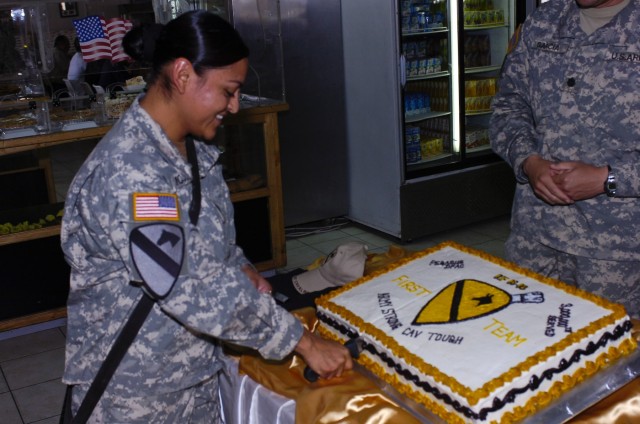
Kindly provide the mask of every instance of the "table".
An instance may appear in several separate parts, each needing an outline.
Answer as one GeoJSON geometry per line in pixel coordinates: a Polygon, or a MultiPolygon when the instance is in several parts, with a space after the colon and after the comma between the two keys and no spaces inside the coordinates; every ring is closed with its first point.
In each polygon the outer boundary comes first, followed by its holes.
{"type": "MultiPolygon", "coordinates": [[[[268,422],[278,424],[333,422],[361,424],[374,423],[396,423],[411,424],[418,423],[441,424],[442,420],[432,414],[419,417],[395,402],[394,398],[381,391],[373,381],[355,371],[351,371],[339,378],[327,381],[319,380],[314,383],[307,382],[302,376],[304,362],[297,355],[283,362],[268,362],[253,354],[246,353],[229,360],[230,373],[221,378],[221,399],[227,424],[255,424],[268,422]]],[[[640,377],[635,379],[584,411],[575,411],[576,415],[568,420],[561,421],[571,424],[618,424],[640,422],[640,377]]],[[[316,324],[314,308],[305,308],[292,312],[313,330],[316,324]]],[[[534,417],[524,422],[554,424],[546,418],[541,421],[534,417]]]]}
{"type": "Polygon", "coordinates": [[[241,423],[260,424],[266,423],[275,424],[286,424],[295,423],[296,401],[271,391],[245,374],[241,374],[238,368],[239,360],[228,358],[226,363],[227,373],[221,374],[220,381],[221,388],[220,392],[224,422],[228,424],[237,424],[241,423]]]}

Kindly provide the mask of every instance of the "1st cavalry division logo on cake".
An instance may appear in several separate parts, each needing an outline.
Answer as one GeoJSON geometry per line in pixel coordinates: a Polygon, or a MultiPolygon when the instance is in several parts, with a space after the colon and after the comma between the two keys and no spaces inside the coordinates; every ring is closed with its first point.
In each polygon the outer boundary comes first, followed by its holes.
{"type": "Polygon", "coordinates": [[[454,323],[486,316],[497,312],[514,303],[544,303],[544,296],[542,292],[535,292],[513,295],[499,288],[484,282],[472,279],[463,279],[449,285],[443,289],[424,306],[414,320],[413,325],[441,324],[454,323]]]}

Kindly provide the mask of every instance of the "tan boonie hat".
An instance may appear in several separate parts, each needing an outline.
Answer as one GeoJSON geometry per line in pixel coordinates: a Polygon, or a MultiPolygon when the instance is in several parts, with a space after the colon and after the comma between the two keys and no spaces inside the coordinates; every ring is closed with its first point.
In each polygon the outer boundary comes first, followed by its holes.
{"type": "Polygon", "coordinates": [[[327,257],[321,266],[315,269],[297,275],[292,278],[293,285],[301,294],[319,291],[332,287],[339,287],[347,283],[363,276],[366,257],[366,252],[367,246],[363,244],[355,242],[351,242],[339,246],[331,253],[327,257]]]}

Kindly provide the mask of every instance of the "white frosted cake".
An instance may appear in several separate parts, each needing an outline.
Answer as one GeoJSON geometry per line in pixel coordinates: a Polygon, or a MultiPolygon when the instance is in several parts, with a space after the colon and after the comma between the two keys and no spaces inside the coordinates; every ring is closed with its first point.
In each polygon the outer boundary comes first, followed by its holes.
{"type": "Polygon", "coordinates": [[[421,404],[450,423],[465,422],[516,422],[532,414],[613,360],[634,351],[637,345],[631,335],[631,322],[623,307],[554,280],[544,277],[483,253],[452,243],[445,243],[402,260],[388,268],[359,279],[318,299],[317,308],[321,334],[341,342],[360,336],[364,349],[357,361],[405,396],[421,404]]]}

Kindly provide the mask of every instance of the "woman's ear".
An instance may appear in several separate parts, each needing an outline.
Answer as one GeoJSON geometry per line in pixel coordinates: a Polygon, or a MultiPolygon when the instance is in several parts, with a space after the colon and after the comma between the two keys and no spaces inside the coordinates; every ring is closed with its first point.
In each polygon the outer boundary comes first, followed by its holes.
{"type": "Polygon", "coordinates": [[[187,59],[183,58],[178,58],[170,65],[171,79],[172,83],[176,89],[180,94],[184,94],[190,81],[195,77],[195,73],[192,64],[187,59]]]}

